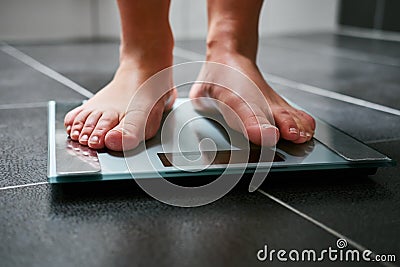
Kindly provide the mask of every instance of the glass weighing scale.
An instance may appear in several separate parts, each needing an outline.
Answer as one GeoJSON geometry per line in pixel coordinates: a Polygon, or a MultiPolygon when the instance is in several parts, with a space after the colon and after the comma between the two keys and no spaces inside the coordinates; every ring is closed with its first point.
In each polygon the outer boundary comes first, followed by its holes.
{"type": "MultiPolygon", "coordinates": [[[[251,173],[254,169],[254,164],[263,165],[259,160],[259,149],[252,144],[249,151],[245,151],[238,147],[233,147],[230,143],[225,131],[212,121],[206,118],[197,120],[180,136],[184,149],[179,154],[174,151],[164,151],[161,142],[160,133],[146,142],[146,149],[138,148],[126,153],[103,150],[96,151],[69,139],[65,131],[63,121],[66,113],[82,103],[65,103],[50,101],[48,105],[48,178],[50,183],[63,183],[133,179],[142,179],[162,177],[195,177],[199,179],[203,176],[217,175],[223,173],[231,157],[235,159],[232,165],[241,168],[246,165],[245,173],[251,173]],[[210,156],[214,156],[209,166],[198,171],[189,171],[175,167],[175,163],[183,164],[182,157],[197,159],[205,158],[210,156]],[[199,142],[205,138],[211,138],[215,143],[217,151],[198,151],[199,142]],[[128,168],[126,160],[133,162],[133,168],[128,168]]],[[[316,118],[317,127],[314,138],[305,144],[295,144],[281,140],[277,145],[274,155],[269,162],[265,162],[265,171],[276,172],[281,172],[317,170],[352,169],[357,168],[375,170],[379,167],[390,166],[396,164],[393,160],[332,126],[316,118]]],[[[200,116],[190,103],[183,112],[176,112],[175,121],[186,120],[188,115],[200,116]]],[[[180,98],[175,102],[174,109],[183,103],[191,102],[184,98],[180,98]]],[[[241,134],[232,131],[231,135],[248,142],[241,134]]],[[[197,166],[192,166],[194,170],[197,166]]]]}

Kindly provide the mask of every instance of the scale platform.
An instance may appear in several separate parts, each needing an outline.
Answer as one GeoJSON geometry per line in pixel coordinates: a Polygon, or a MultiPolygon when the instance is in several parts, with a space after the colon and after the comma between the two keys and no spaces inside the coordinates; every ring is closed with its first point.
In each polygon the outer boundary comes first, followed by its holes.
{"type": "MultiPolygon", "coordinates": [[[[206,118],[197,119],[180,134],[181,151],[179,155],[176,151],[165,151],[161,143],[160,133],[144,143],[146,148],[140,147],[126,153],[103,150],[96,151],[71,140],[66,134],[63,122],[66,113],[82,103],[65,103],[50,101],[48,105],[48,178],[50,183],[65,183],[114,180],[179,177],[185,178],[194,177],[201,179],[201,177],[221,174],[225,171],[230,158],[235,158],[236,162],[231,161],[229,166],[237,166],[238,171],[245,166],[245,173],[253,172],[256,164],[262,168],[265,163],[265,170],[271,172],[307,171],[347,169],[367,169],[373,172],[379,167],[390,166],[396,164],[393,160],[323,121],[316,118],[316,132],[314,138],[305,144],[295,144],[280,140],[276,147],[274,155],[269,162],[259,162],[259,148],[253,145],[246,151],[231,144],[225,131],[217,124],[206,118]],[[190,171],[175,166],[179,161],[182,165],[182,156],[195,159],[200,159],[200,165],[203,157],[211,156],[206,153],[199,153],[199,142],[205,138],[211,138],[215,143],[216,151],[209,151],[215,157],[206,169],[201,166],[188,166],[190,171]],[[127,165],[127,160],[134,164],[127,165]]],[[[175,112],[172,125],[183,125],[188,116],[199,117],[199,113],[195,110],[188,99],[182,98],[176,101],[173,110],[186,103],[183,111],[175,112]]],[[[232,131],[230,135],[249,143],[240,134],[232,131]]]]}

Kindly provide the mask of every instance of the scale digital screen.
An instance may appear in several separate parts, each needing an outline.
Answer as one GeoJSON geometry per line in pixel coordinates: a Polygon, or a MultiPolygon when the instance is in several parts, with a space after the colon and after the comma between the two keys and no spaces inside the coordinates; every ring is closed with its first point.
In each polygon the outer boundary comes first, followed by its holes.
{"type": "MultiPolygon", "coordinates": [[[[233,150],[211,151],[204,151],[173,153],[156,153],[164,166],[165,167],[172,167],[173,165],[172,161],[177,161],[181,163],[186,162],[186,166],[193,166],[190,164],[191,160],[195,161],[199,160],[205,162],[209,162],[211,157],[213,159],[210,164],[211,165],[243,164],[248,163],[270,162],[272,161],[264,161],[260,158],[260,154],[261,150],[257,149],[255,150],[251,150],[250,153],[246,150],[233,150]]],[[[284,161],[283,157],[276,152],[273,159],[273,162],[280,162],[284,161]]]]}

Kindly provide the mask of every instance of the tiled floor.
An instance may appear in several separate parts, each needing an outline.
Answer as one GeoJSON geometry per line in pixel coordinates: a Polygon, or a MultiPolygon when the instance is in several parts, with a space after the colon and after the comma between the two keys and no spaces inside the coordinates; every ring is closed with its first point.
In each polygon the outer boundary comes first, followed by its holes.
{"type": "MultiPolygon", "coordinates": [[[[259,192],[248,193],[245,186],[240,186],[219,201],[203,207],[190,209],[176,208],[159,203],[141,191],[133,181],[59,186],[46,185],[47,151],[47,135],[45,102],[52,99],[65,101],[85,99],[82,95],[4,52],[0,51],[0,234],[0,266],[108,266],[113,265],[172,266],[222,266],[265,265],[257,261],[256,253],[265,244],[274,249],[297,249],[312,248],[319,250],[335,245],[337,238],[329,229],[352,240],[357,248],[364,247],[380,254],[396,254],[398,261],[400,256],[400,167],[382,168],[373,177],[355,173],[299,173],[269,177],[259,192]]],[[[262,70],[287,80],[317,87],[326,92],[335,92],[396,109],[400,109],[400,43],[371,40],[328,34],[308,34],[272,38],[261,41],[259,61],[262,70]]],[[[287,97],[330,123],[362,140],[398,161],[400,160],[400,116],[352,103],[304,91],[274,82],[273,87],[287,97]]],[[[15,45],[19,50],[94,93],[111,79],[118,62],[118,46],[117,42],[85,43],[66,42],[58,44],[15,45]]],[[[177,63],[198,59],[204,52],[204,41],[179,41],[175,59],[177,63]]],[[[358,265],[354,263],[324,263],[324,265],[358,265]]],[[[283,265],[276,261],[271,265],[283,265]]]]}

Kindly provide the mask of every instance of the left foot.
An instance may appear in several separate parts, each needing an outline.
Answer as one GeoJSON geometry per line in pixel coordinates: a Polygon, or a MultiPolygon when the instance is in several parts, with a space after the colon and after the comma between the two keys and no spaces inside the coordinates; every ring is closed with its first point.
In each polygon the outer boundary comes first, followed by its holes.
{"type": "MultiPolygon", "coordinates": [[[[236,52],[219,50],[215,51],[209,49],[207,59],[207,61],[221,63],[227,65],[236,69],[248,76],[257,86],[262,94],[260,99],[251,89],[253,88],[241,88],[233,92],[223,87],[207,84],[194,84],[190,93],[190,98],[209,97],[219,100],[231,108],[242,121],[238,124],[234,118],[230,117],[222,112],[226,121],[231,128],[241,132],[253,143],[260,145],[274,145],[278,141],[279,137],[297,144],[307,142],[313,137],[315,128],[315,120],[308,114],[291,106],[267,84],[256,64],[252,59],[236,52]],[[274,119],[276,128],[267,126],[272,124],[268,118],[269,111],[265,109],[265,101],[268,103],[274,119]]],[[[206,66],[201,72],[200,76],[217,81],[222,74],[208,71],[206,66]]]]}

